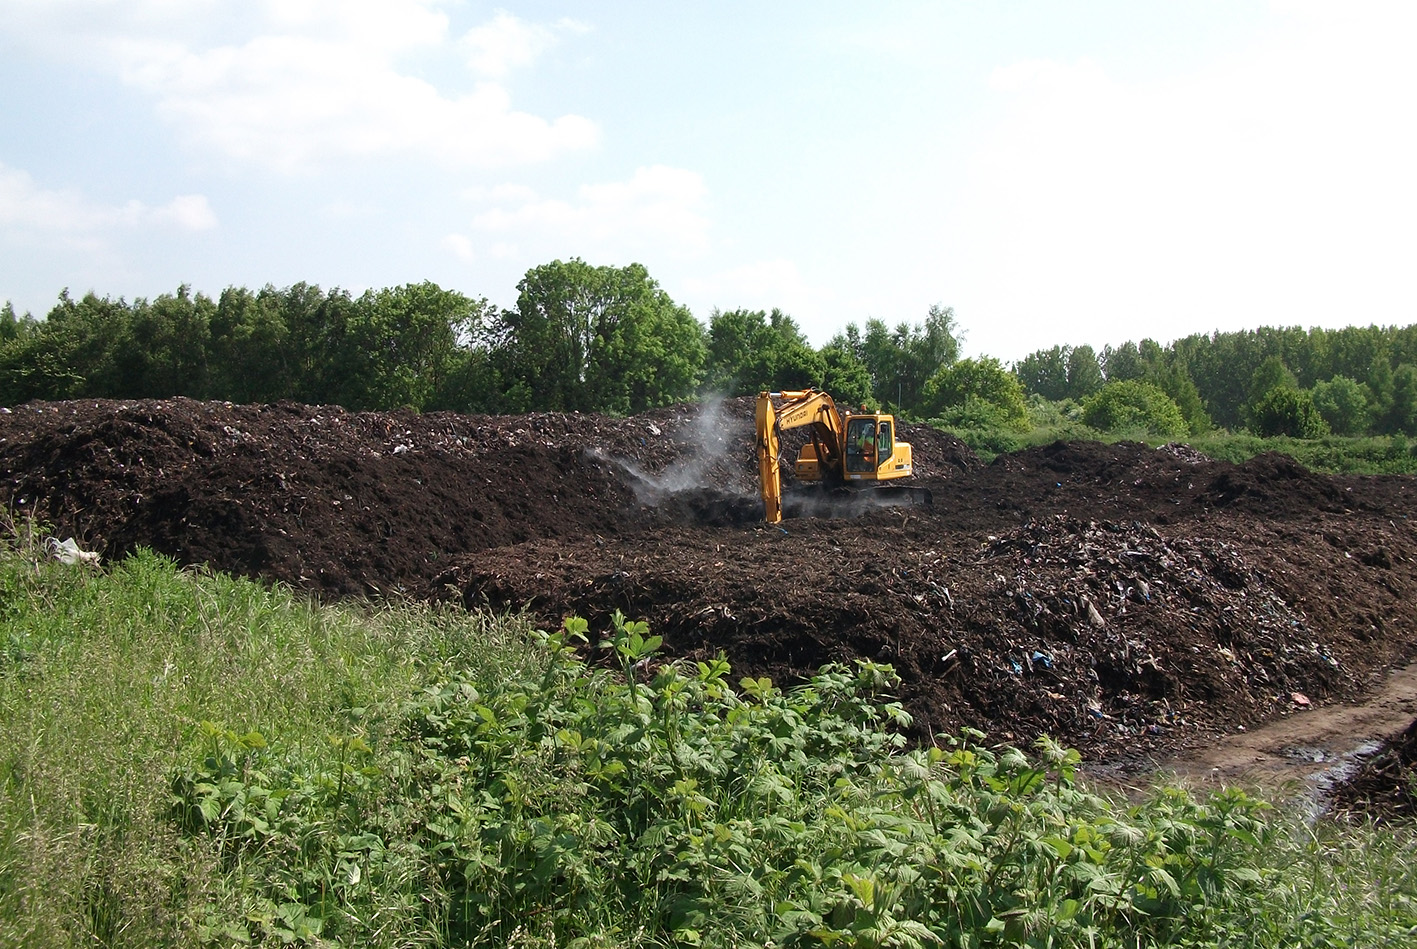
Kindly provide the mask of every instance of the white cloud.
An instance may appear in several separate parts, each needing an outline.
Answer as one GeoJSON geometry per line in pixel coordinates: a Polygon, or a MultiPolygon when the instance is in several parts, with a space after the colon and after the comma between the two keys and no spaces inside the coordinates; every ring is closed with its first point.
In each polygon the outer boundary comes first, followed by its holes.
{"type": "Polygon", "coordinates": [[[445,39],[449,28],[448,16],[436,8],[443,5],[439,0],[264,0],[263,5],[273,26],[284,31],[308,31],[311,37],[336,35],[342,42],[382,51],[398,51],[438,45],[445,39]]]}
{"type": "Polygon", "coordinates": [[[491,21],[467,32],[461,40],[470,67],[478,74],[493,78],[503,78],[515,68],[529,66],[545,51],[558,42],[559,34],[565,32],[585,32],[588,28],[577,21],[563,18],[551,27],[526,22],[504,11],[498,11],[491,21]]]}
{"type": "Polygon", "coordinates": [[[0,224],[8,231],[44,234],[82,240],[119,228],[140,229],[158,227],[193,232],[214,229],[219,222],[204,195],[185,195],[176,197],[164,205],[154,208],[133,199],[121,205],[107,205],[92,201],[73,189],[46,189],[39,186],[27,172],[0,164],[0,224]]]}
{"type": "MultiPolygon", "coordinates": [[[[232,26],[226,31],[193,15],[193,6],[153,0],[131,3],[82,4],[71,0],[0,0],[0,9],[19,24],[16,37],[55,56],[81,57],[91,65],[114,70],[124,83],[152,97],[158,111],[187,141],[235,159],[287,172],[309,172],[343,158],[397,155],[461,166],[505,166],[538,161],[593,146],[599,138],[595,123],[581,116],[543,117],[515,109],[504,86],[489,80],[454,88],[435,78],[438,64],[459,54],[440,0],[264,0],[256,9],[230,0],[197,3],[208,20],[232,26]],[[159,15],[170,6],[173,19],[167,22],[159,15]]],[[[568,26],[541,27],[502,14],[470,35],[484,35],[480,62],[494,80],[502,68],[528,63],[543,46],[568,26]]]]}
{"type": "Polygon", "coordinates": [[[521,243],[550,242],[575,248],[593,248],[596,253],[639,253],[647,248],[687,257],[703,252],[708,246],[709,221],[701,209],[708,192],[700,175],[692,171],[660,166],[638,168],[629,181],[585,185],[580,188],[576,203],[539,196],[521,188],[493,189],[486,197],[499,205],[474,215],[472,227],[501,239],[522,238],[521,243]]]}
{"type": "Polygon", "coordinates": [[[539,199],[538,192],[527,186],[510,183],[503,183],[492,187],[478,186],[469,187],[460,193],[463,198],[474,202],[505,205],[533,203],[539,199]]]}
{"type": "Polygon", "coordinates": [[[971,340],[987,352],[1017,355],[1018,341],[1102,343],[1149,335],[1165,340],[1191,332],[1271,324],[1323,324],[1411,319],[1412,293],[1397,288],[1417,248],[1410,222],[1417,214],[1417,130],[1407,118],[1417,67],[1409,54],[1417,19],[1407,8],[1331,7],[1284,6],[1299,11],[1250,50],[1191,74],[1151,82],[1126,82],[1091,61],[1017,63],[995,71],[991,85],[1005,97],[1006,113],[979,143],[959,223],[961,267],[969,286],[961,311],[987,315],[971,340]]]}
{"type": "Polygon", "coordinates": [[[449,164],[495,166],[545,160],[565,151],[589,148],[599,137],[594,123],[572,114],[549,120],[513,109],[506,91],[493,83],[480,84],[469,93],[448,97],[426,80],[400,73],[390,64],[358,47],[299,37],[261,37],[244,45],[193,53],[167,45],[125,43],[119,51],[125,80],[156,96],[160,112],[195,140],[230,156],[290,172],[308,169],[332,158],[392,154],[424,156],[449,164]]]}
{"type": "Polygon", "coordinates": [[[183,230],[198,231],[214,229],[217,225],[217,218],[204,195],[184,195],[174,198],[168,205],[152,210],[151,219],[156,222],[172,224],[183,230]]]}

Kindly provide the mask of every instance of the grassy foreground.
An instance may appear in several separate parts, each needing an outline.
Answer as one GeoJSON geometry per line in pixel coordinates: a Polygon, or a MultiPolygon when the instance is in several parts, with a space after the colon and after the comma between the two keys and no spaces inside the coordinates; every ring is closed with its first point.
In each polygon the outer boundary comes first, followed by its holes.
{"type": "Polygon", "coordinates": [[[285,590],[185,571],[146,553],[101,570],[54,562],[33,535],[0,541],[0,946],[412,945],[633,946],[695,945],[958,946],[1408,946],[1417,941],[1417,879],[1411,834],[1304,822],[1234,790],[1200,798],[1166,787],[1139,805],[1090,794],[1073,779],[1076,754],[1043,740],[1027,754],[968,734],[925,749],[906,748],[897,731],[906,714],[886,696],[894,679],[887,667],[833,668],[788,691],[765,680],[734,681],[725,662],[655,667],[656,638],[635,622],[595,632],[574,621],[550,637],[518,621],[417,606],[316,608],[285,590]],[[596,650],[575,647],[588,633],[601,634],[596,650]]]}

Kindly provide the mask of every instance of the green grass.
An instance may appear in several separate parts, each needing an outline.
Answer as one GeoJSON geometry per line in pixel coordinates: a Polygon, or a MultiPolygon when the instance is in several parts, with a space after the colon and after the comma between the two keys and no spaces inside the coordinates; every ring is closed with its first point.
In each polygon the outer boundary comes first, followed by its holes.
{"type": "Polygon", "coordinates": [[[1260,453],[1274,451],[1289,455],[1311,470],[1332,473],[1373,474],[1417,474],[1417,457],[1409,440],[1403,435],[1359,437],[1326,436],[1309,440],[1284,437],[1264,438],[1242,434],[1213,433],[1191,439],[1190,444],[1214,458],[1235,462],[1241,462],[1260,453]]]}
{"type": "Polygon", "coordinates": [[[518,624],[409,606],[379,610],[318,608],[289,592],[225,577],[181,571],[157,555],[139,554],[101,572],[48,560],[34,537],[20,537],[0,555],[0,945],[189,945],[208,903],[234,899],[213,848],[183,835],[168,814],[171,776],[201,761],[211,742],[202,725],[210,721],[242,734],[254,730],[312,768],[329,768],[339,755],[330,737],[362,735],[372,744],[388,742],[389,713],[444,666],[483,671],[503,662],[515,666],[523,654],[508,644],[527,635],[518,624]]]}
{"type": "Polygon", "coordinates": [[[661,946],[665,945],[1404,946],[1417,939],[1417,881],[1411,832],[1307,823],[1235,790],[1202,797],[1163,787],[1138,805],[1092,793],[1075,779],[1076,754],[1044,740],[1028,754],[968,734],[912,750],[899,735],[907,715],[888,697],[895,678],[887,667],[830,668],[802,686],[733,679],[726,663],[653,665],[658,642],[642,624],[617,622],[594,649],[576,642],[590,631],[577,622],[549,637],[516,620],[409,605],[318,608],[282,589],[181,570],[149,553],[98,570],[58,565],[25,530],[0,545],[0,946],[369,945],[661,946]]]}

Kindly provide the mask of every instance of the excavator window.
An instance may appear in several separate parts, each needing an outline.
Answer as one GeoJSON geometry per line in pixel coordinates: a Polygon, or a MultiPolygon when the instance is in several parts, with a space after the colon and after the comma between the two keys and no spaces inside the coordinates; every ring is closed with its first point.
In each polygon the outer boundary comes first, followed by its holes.
{"type": "Polygon", "coordinates": [[[891,458],[893,454],[893,442],[892,421],[882,421],[879,426],[877,440],[878,462],[891,458]]]}
{"type": "Polygon", "coordinates": [[[869,417],[861,417],[848,419],[846,434],[846,466],[848,472],[871,472],[875,470],[878,462],[876,438],[877,432],[875,420],[869,417]]]}

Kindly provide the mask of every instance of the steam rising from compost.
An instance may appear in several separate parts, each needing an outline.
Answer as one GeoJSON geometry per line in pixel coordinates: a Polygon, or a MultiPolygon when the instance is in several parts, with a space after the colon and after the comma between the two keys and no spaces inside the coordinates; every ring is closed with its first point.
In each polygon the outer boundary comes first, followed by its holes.
{"type": "MultiPolygon", "coordinates": [[[[675,434],[684,449],[676,461],[658,473],[652,473],[628,458],[599,456],[615,465],[627,476],[626,480],[640,504],[659,510],[677,522],[719,524],[749,523],[762,518],[762,505],[756,494],[726,482],[716,473],[742,466],[742,454],[752,450],[751,441],[746,440],[725,417],[722,396],[704,402],[690,425],[675,434]]],[[[650,434],[656,438],[663,434],[651,423],[650,434]]]]}
{"type": "MultiPolygon", "coordinates": [[[[710,487],[722,490],[724,486],[711,484],[709,474],[712,467],[729,459],[731,453],[752,451],[751,444],[739,444],[726,437],[730,427],[724,422],[723,397],[716,396],[701,405],[691,424],[680,436],[687,444],[688,450],[683,456],[658,474],[651,474],[626,459],[615,459],[634,479],[632,486],[641,503],[655,505],[663,495],[710,487]]],[[[732,496],[745,496],[745,492],[728,492],[732,496]]]]}
{"type": "MultiPolygon", "coordinates": [[[[726,481],[721,473],[752,467],[753,435],[734,425],[724,410],[724,398],[720,396],[704,402],[690,424],[675,434],[684,449],[675,462],[656,474],[627,458],[596,455],[620,468],[639,504],[659,510],[677,522],[719,524],[755,523],[763,518],[763,507],[758,492],[726,481]]],[[[920,491],[892,488],[858,490],[811,485],[787,485],[783,501],[786,517],[854,518],[884,508],[918,503],[920,491]]],[[[664,434],[651,423],[650,434],[656,438],[664,434]]],[[[791,463],[783,465],[785,472],[791,472],[791,463]]]]}

